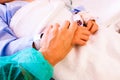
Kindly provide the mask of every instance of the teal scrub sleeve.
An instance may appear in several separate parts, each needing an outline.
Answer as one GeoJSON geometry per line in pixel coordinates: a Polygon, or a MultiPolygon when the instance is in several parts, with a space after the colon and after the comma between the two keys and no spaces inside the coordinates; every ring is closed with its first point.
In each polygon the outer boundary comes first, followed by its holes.
{"type": "Polygon", "coordinates": [[[2,57],[0,57],[0,80],[50,80],[50,79],[53,75],[53,68],[51,64],[50,65],[48,61],[44,59],[43,55],[38,51],[33,48],[28,48],[23,50],[22,50],[10,56],[2,57]]]}

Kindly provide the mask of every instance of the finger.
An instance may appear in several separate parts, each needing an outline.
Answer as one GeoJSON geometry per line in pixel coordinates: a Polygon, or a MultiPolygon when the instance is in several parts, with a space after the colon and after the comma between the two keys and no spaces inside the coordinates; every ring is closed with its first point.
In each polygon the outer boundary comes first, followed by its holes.
{"type": "Polygon", "coordinates": [[[88,21],[87,25],[87,29],[90,30],[91,30],[92,26],[93,26],[93,22],[91,20],[89,21],[88,21]]]}
{"type": "Polygon", "coordinates": [[[75,41],[77,42],[73,45],[78,45],[82,46],[86,45],[86,41],[82,40],[77,40],[79,41],[75,41]]]}
{"type": "Polygon", "coordinates": [[[69,28],[69,31],[73,33],[77,30],[78,24],[77,26],[77,22],[72,22],[72,23],[69,28]]]}
{"type": "Polygon", "coordinates": [[[80,26],[79,26],[76,31],[77,32],[79,32],[85,35],[89,35],[88,36],[91,34],[89,30],[88,32],[88,29],[86,27],[80,26]]]}
{"type": "Polygon", "coordinates": [[[51,26],[46,27],[44,32],[45,34],[49,34],[50,30],[51,30],[53,25],[49,25],[51,26]]]}
{"type": "Polygon", "coordinates": [[[91,31],[85,30],[82,32],[83,35],[90,36],[91,33],[89,32],[91,31]]]}
{"type": "Polygon", "coordinates": [[[53,27],[51,31],[53,35],[54,34],[57,34],[59,28],[59,24],[56,23],[53,27]]]}
{"type": "Polygon", "coordinates": [[[94,24],[91,30],[89,31],[93,34],[98,30],[98,26],[94,21],[94,24]]]}
{"type": "Polygon", "coordinates": [[[57,29],[61,26],[57,23],[55,24],[54,25],[52,29],[55,30],[59,30],[57,29]]]}
{"type": "Polygon", "coordinates": [[[70,25],[70,21],[65,21],[64,24],[60,27],[61,31],[62,29],[63,31],[68,29],[70,25]]]}
{"type": "Polygon", "coordinates": [[[81,35],[80,39],[86,41],[88,41],[89,37],[90,36],[82,35],[81,35]]]}
{"type": "Polygon", "coordinates": [[[60,26],[58,23],[54,24],[57,25],[55,26],[59,28],[60,26]]]}

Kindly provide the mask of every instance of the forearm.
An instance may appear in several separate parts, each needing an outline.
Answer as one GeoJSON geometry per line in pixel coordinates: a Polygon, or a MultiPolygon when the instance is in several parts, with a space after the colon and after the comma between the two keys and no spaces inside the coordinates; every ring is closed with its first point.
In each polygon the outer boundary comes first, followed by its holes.
{"type": "Polygon", "coordinates": [[[16,78],[17,80],[20,76],[20,78],[23,77],[23,78],[27,77],[28,80],[29,80],[29,78],[33,79],[31,78],[42,80],[48,80],[52,77],[53,73],[53,69],[51,65],[48,63],[49,62],[45,60],[41,53],[36,50],[32,48],[28,48],[23,50],[22,50],[11,56],[3,57],[0,58],[0,68],[3,70],[0,70],[1,75],[0,76],[4,76],[3,75],[7,76],[8,74],[10,75],[9,78],[13,80],[16,78]],[[8,73],[4,72],[7,70],[8,70],[8,73]],[[12,76],[14,77],[11,77],[12,76]]]}

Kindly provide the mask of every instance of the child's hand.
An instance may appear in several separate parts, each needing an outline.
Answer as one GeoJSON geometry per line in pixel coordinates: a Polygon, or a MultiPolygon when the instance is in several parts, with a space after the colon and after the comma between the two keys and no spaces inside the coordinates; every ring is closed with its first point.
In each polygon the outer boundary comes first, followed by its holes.
{"type": "Polygon", "coordinates": [[[79,26],[76,31],[74,35],[74,37],[72,43],[74,45],[78,45],[82,46],[85,45],[88,40],[89,40],[90,32],[86,27],[80,26],[79,26]]]}
{"type": "MultiPolygon", "coordinates": [[[[85,45],[88,40],[89,40],[89,36],[92,34],[93,34],[98,30],[98,26],[94,20],[94,16],[93,18],[89,13],[85,12],[81,12],[77,13],[81,16],[77,17],[77,18],[81,17],[82,18],[84,23],[83,24],[87,25],[85,26],[81,26],[78,24],[79,25],[77,30],[76,31],[72,42],[74,46],[75,45],[81,45],[81,46],[85,45]]],[[[80,18],[80,20],[81,20],[81,19],[80,18]]]]}
{"type": "Polygon", "coordinates": [[[98,30],[98,26],[95,21],[95,17],[93,17],[90,13],[83,11],[78,13],[83,20],[84,23],[82,24],[85,24],[88,30],[93,34],[98,30]]]}
{"type": "Polygon", "coordinates": [[[93,34],[98,30],[98,26],[95,21],[91,20],[89,20],[86,25],[87,25],[87,29],[93,34]]]}
{"type": "Polygon", "coordinates": [[[72,43],[74,44],[72,45],[81,45],[81,46],[85,45],[88,40],[89,40],[89,36],[92,34],[93,34],[98,30],[98,26],[95,21],[91,20],[89,20],[86,25],[88,26],[84,27],[86,26],[79,26],[75,33],[72,43]]]}

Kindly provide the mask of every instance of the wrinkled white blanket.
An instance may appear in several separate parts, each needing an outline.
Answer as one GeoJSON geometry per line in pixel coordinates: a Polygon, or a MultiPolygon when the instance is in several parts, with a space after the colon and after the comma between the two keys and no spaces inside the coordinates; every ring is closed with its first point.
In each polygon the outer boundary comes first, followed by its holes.
{"type": "MultiPolygon", "coordinates": [[[[116,27],[116,24],[120,23],[120,19],[119,21],[115,22],[115,25],[112,25],[112,27],[106,28],[100,28],[98,32],[94,35],[90,37],[90,39],[87,44],[87,45],[80,47],[76,51],[76,48],[73,48],[64,60],[63,60],[54,67],[54,78],[57,80],[120,80],[120,34],[117,34],[119,33],[115,31],[114,27],[116,27]]],[[[45,1],[35,2],[29,4],[19,10],[12,19],[11,22],[11,27],[15,33],[18,37],[22,37],[29,36],[37,34],[48,24],[50,24],[56,22],[62,23],[65,19],[70,20],[72,15],[65,6],[64,3],[60,2],[48,4],[50,3],[46,0],[45,1]]]]}

